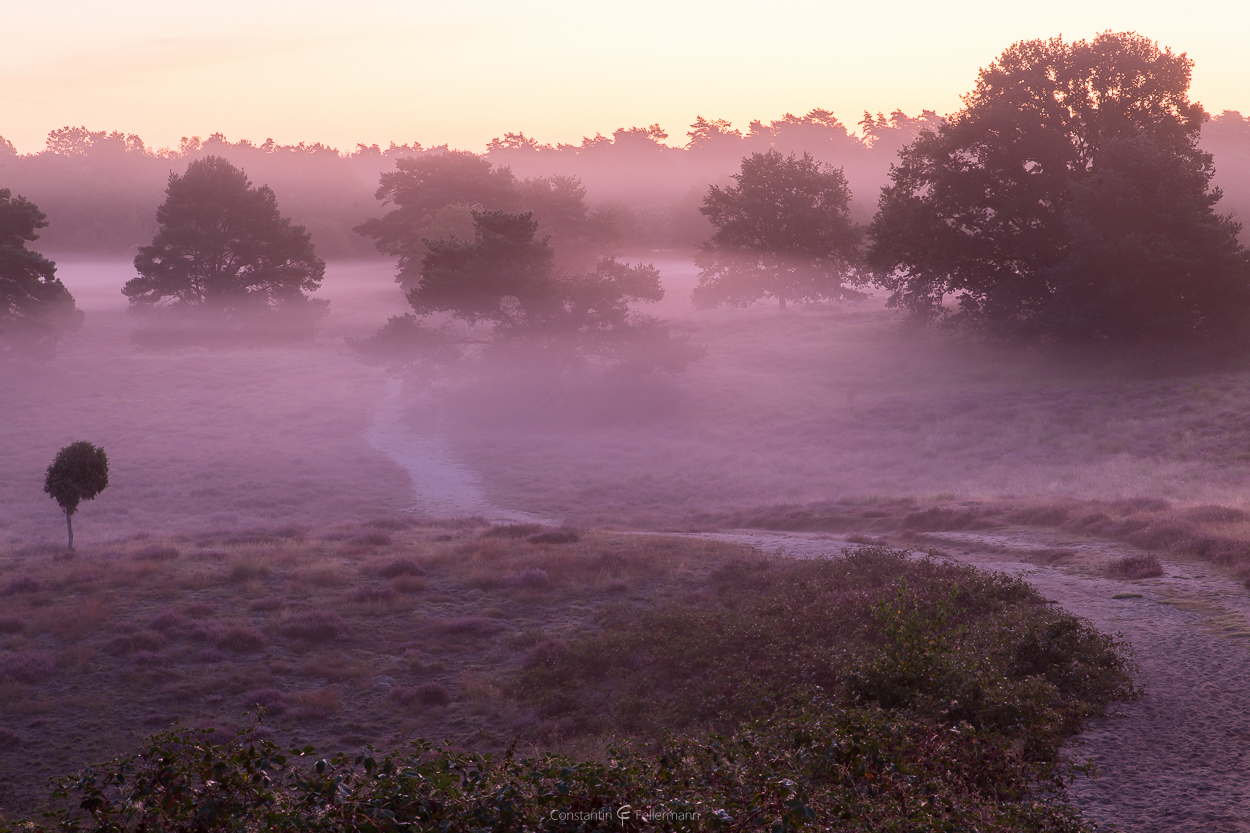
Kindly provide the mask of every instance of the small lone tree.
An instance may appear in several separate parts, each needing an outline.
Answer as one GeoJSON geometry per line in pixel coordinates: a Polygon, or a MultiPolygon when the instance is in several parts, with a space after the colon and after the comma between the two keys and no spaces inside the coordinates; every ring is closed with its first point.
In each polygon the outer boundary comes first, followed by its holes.
{"type": "Polygon", "coordinates": [[[92,500],[108,486],[108,459],[104,450],[86,441],[79,441],[62,448],[47,470],[44,489],[64,510],[67,523],[69,549],[74,550],[73,539],[72,516],[82,500],[92,500]]]}

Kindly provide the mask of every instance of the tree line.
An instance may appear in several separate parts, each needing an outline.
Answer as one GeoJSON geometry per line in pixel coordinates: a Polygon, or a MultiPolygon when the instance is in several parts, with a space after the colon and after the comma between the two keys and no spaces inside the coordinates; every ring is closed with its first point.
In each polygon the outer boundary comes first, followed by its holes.
{"type": "MultiPolygon", "coordinates": [[[[1089,41],[1038,40],[1016,43],[982,71],[962,110],[944,119],[864,118],[873,146],[901,129],[919,129],[899,150],[870,222],[857,221],[847,169],[775,147],[741,157],[736,175],[703,191],[699,208],[710,230],[698,252],[697,306],[746,305],[768,296],[779,303],[858,298],[871,285],[889,292],[889,304],[919,322],[943,321],[987,336],[1050,343],[1231,346],[1244,340],[1250,313],[1250,255],[1238,240],[1241,224],[1219,211],[1214,157],[1200,143],[1207,112],[1188,98],[1192,61],[1135,33],[1105,33],[1089,41]]],[[[556,175],[518,180],[512,169],[472,153],[444,150],[438,153],[394,153],[394,169],[381,173],[375,196],[388,211],[353,226],[383,253],[396,256],[411,310],[356,347],[372,357],[398,356],[434,367],[501,355],[528,354],[569,370],[681,368],[698,354],[630,305],[663,296],[653,267],[622,264],[612,256],[622,237],[616,214],[586,204],[586,188],[576,176],[556,175]]],[[[244,172],[224,157],[210,155],[191,161],[183,175],[170,174],[153,244],[140,248],[126,293],[136,308],[324,312],[324,303],[309,298],[325,271],[306,228],[280,215],[272,188],[253,186],[244,172]]],[[[30,322],[40,292],[70,327],[72,302],[42,260],[24,249],[45,219],[29,202],[6,196],[2,208],[16,219],[6,244],[16,259],[7,319],[30,322]]],[[[735,148],[780,128],[755,124],[745,137],[724,123],[697,121],[689,149],[735,148]]],[[[565,153],[508,133],[490,152],[539,155],[565,153]]],[[[663,130],[654,126],[615,136],[610,145],[650,143],[658,153],[663,130]]],[[[850,135],[825,113],[784,122],[785,131],[801,124],[850,135]]],[[[594,153],[605,140],[588,140],[578,152],[594,153]]],[[[50,312],[41,326],[56,331],[50,312]]]]}

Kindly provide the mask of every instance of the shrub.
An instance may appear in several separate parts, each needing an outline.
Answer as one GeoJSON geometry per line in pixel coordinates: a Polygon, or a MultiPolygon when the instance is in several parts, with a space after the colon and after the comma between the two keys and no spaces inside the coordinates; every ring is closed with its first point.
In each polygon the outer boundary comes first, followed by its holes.
{"type": "Polygon", "coordinates": [[[21,745],[25,742],[22,737],[14,731],[4,727],[0,727],[0,750],[4,750],[13,747],[21,745]]]}
{"type": "Polygon", "coordinates": [[[789,703],[804,703],[819,690],[853,708],[871,702],[938,721],[963,722],[1022,742],[1040,758],[1054,760],[1059,744],[1105,703],[1134,695],[1125,645],[1064,612],[1050,607],[1023,581],[953,563],[911,557],[878,547],[858,549],[842,558],[740,562],[723,567],[710,576],[711,592],[650,607],[619,608],[603,621],[603,630],[560,649],[553,644],[525,663],[511,690],[548,718],[567,720],[577,733],[609,729],[646,734],[687,726],[730,731],[745,721],[764,717],[789,703]]]}
{"type": "Polygon", "coordinates": [[[305,610],[288,614],[279,621],[278,630],[283,636],[315,642],[327,641],[347,635],[349,630],[345,621],[336,612],[323,610],[305,610]]]}
{"type": "Polygon", "coordinates": [[[1162,576],[1164,572],[1162,564],[1154,554],[1141,554],[1125,556],[1114,561],[1107,568],[1111,576],[1133,580],[1162,576]]]}
{"type": "Polygon", "coordinates": [[[287,709],[286,697],[280,690],[273,688],[264,688],[251,692],[246,698],[246,702],[251,706],[265,709],[268,714],[277,716],[285,713],[287,709]]]}
{"type": "Polygon", "coordinates": [[[550,585],[550,579],[549,575],[545,570],[538,568],[529,568],[514,577],[512,582],[519,586],[529,588],[544,588],[550,585]]]}
{"type": "Polygon", "coordinates": [[[12,579],[7,583],[3,592],[6,595],[23,594],[39,592],[44,588],[44,583],[35,577],[25,576],[12,579]]]}
{"type": "Polygon", "coordinates": [[[52,675],[55,671],[56,666],[54,657],[51,653],[36,651],[17,651],[6,656],[0,657],[0,678],[23,683],[37,683],[52,675]]]}
{"type": "Polygon", "coordinates": [[[389,699],[403,706],[447,706],[451,701],[451,697],[447,688],[439,683],[427,682],[411,687],[393,687],[388,694],[389,699]]]}
{"type": "Polygon", "coordinates": [[[401,576],[423,576],[427,573],[418,563],[410,559],[397,559],[387,563],[377,571],[379,576],[392,579],[401,576]]]}
{"type": "Polygon", "coordinates": [[[188,626],[188,619],[182,614],[174,610],[167,608],[156,614],[149,622],[149,626],[152,630],[164,632],[182,630],[188,626]]]}
{"type": "Polygon", "coordinates": [[[239,653],[245,653],[260,650],[265,644],[265,637],[259,630],[248,626],[235,624],[227,626],[215,641],[216,647],[239,653]]]}
{"type": "Polygon", "coordinates": [[[211,647],[200,650],[195,657],[196,661],[206,663],[213,663],[225,661],[226,655],[218,648],[214,647],[211,647]]]}
{"type": "Polygon", "coordinates": [[[577,543],[581,538],[579,531],[572,528],[565,527],[533,534],[526,537],[529,542],[537,544],[562,544],[577,543]]]}
{"type": "Polygon", "coordinates": [[[24,627],[24,623],[22,619],[15,617],[0,617],[0,634],[13,634],[21,632],[24,627]]]}
{"type": "Polygon", "coordinates": [[[567,655],[569,648],[568,643],[562,639],[548,639],[534,645],[524,652],[524,663],[525,667],[542,666],[552,667],[567,655]]]}

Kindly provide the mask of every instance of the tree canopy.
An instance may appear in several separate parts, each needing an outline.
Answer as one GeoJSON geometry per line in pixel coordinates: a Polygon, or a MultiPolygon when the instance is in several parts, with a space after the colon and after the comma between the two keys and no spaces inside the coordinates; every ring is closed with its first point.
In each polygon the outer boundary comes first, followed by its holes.
{"type": "Polygon", "coordinates": [[[122,288],[133,308],[169,307],[231,313],[284,310],[321,313],[327,302],[310,299],[307,294],[319,288],[326,264],[316,256],[307,230],[280,215],[274,192],[267,186],[253,187],[245,172],[221,157],[210,156],[191,162],[183,175],[170,174],[165,202],[157,209],[158,231],[151,244],[141,248],[133,263],[139,274],[122,288]]]}
{"type": "Polygon", "coordinates": [[[35,205],[21,196],[13,198],[9,189],[0,189],[0,352],[50,353],[61,333],[79,327],[83,318],[72,296],[55,274],[55,263],[27,248],[27,243],[39,239],[36,230],[48,226],[45,215],[35,205]]]}
{"type": "Polygon", "coordinates": [[[374,337],[355,343],[358,351],[381,360],[408,363],[434,369],[475,361],[524,361],[529,368],[562,374],[581,371],[680,370],[699,353],[671,336],[660,322],[631,310],[631,303],[661,300],[663,293],[656,268],[641,264],[631,266],[607,257],[590,269],[573,272],[558,271],[553,264],[554,252],[547,238],[537,238],[538,224],[532,214],[474,210],[474,239],[428,240],[420,281],[406,296],[414,312],[391,319],[374,337]]]}
{"type": "Polygon", "coordinates": [[[56,501],[66,515],[69,549],[73,549],[72,515],[76,512],[82,500],[92,500],[109,485],[109,464],[105,450],[86,441],[78,441],[62,448],[46,472],[44,491],[56,501]]]}
{"type": "Polygon", "coordinates": [[[1214,160],[1197,145],[1205,111],[1188,99],[1191,61],[1135,33],[1103,33],[1091,41],[1034,40],[1016,43],[981,73],[963,108],[936,129],[924,132],[901,152],[872,224],[869,260],[881,284],[893,293],[889,303],[925,320],[945,318],[988,334],[1044,340],[1142,344],[1167,340],[1218,341],[1242,329],[1250,312],[1250,259],[1236,240],[1239,225],[1214,212],[1221,193],[1209,187],[1214,160]],[[955,310],[943,304],[953,295],[955,310]]]}
{"type": "Polygon", "coordinates": [[[785,156],[772,150],[744,158],[734,187],[712,186],[700,209],[718,229],[695,257],[701,273],[693,297],[696,306],[710,307],[721,305],[745,306],[765,297],[775,297],[783,310],[787,301],[804,302],[852,294],[842,285],[856,261],[860,230],[849,217],[850,190],[841,171],[824,166],[807,154],[785,156]]]}
{"type": "Polygon", "coordinates": [[[395,206],[382,217],[370,219],[356,226],[357,233],[374,238],[378,251],[399,257],[396,281],[408,289],[418,284],[429,241],[454,237],[466,242],[474,237],[473,211],[530,212],[542,234],[551,238],[560,249],[559,263],[568,266],[589,266],[618,240],[613,212],[586,206],[586,190],[576,176],[553,175],[517,181],[508,167],[495,167],[486,157],[459,150],[396,160],[396,170],[382,174],[376,198],[395,206]]]}

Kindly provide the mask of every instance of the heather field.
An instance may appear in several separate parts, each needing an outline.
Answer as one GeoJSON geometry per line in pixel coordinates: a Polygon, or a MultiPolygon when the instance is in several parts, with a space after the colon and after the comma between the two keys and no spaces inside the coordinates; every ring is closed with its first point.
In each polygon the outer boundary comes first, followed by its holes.
{"type": "MultiPolygon", "coordinates": [[[[447,755],[517,750],[540,756],[529,779],[581,759],[591,796],[604,760],[641,761],[626,779],[651,778],[656,739],[669,727],[692,732],[693,761],[721,753],[700,731],[744,731],[763,769],[738,772],[738,787],[790,771],[820,808],[865,800],[856,812],[892,825],[924,805],[941,822],[997,829],[1085,829],[1061,807],[1038,810],[1031,796],[1058,788],[1059,744],[1086,725],[1110,787],[1078,780],[1076,804],[1097,821],[1149,818],[1163,795],[1192,809],[1167,830],[1225,812],[1203,792],[1201,771],[1142,779],[1115,739],[1145,744],[1157,728],[1174,757],[1192,729],[1217,753],[1228,790],[1243,715],[1222,696],[1195,695],[1185,725],[1159,717],[1176,711],[1191,681],[1202,692],[1236,686],[1247,626],[1243,582],[1249,581],[1250,371],[1227,367],[1183,374],[1124,362],[1097,365],[996,349],[935,332],[906,332],[876,298],[858,304],[697,312],[689,306],[692,264],[656,253],[668,295],[650,310],[707,353],[683,375],[605,385],[582,379],[553,394],[526,376],[455,379],[425,392],[359,360],[346,344],[404,308],[386,261],[332,263],[322,292],[333,309],[313,340],[140,344],[117,289],[129,274],[124,262],[61,262],[62,275],[88,315],[48,364],[0,366],[0,804],[12,819],[47,795],[45,780],[141,747],[143,737],[172,726],[215,727],[224,739],[266,712],[252,739],[346,753],[335,773],[370,744],[392,750],[417,737],[450,742],[447,755]],[[852,759],[836,778],[807,770],[788,744],[793,732],[890,744],[890,766],[916,766],[949,801],[923,805],[905,778],[864,799],[852,759]],[[111,485],[75,515],[76,555],[64,550],[64,518],[40,487],[56,449],[81,438],[107,448],[111,485]],[[1124,642],[1079,627],[1061,662],[1099,661],[1104,689],[1082,692],[1018,659],[1035,648],[992,641],[1002,633],[1029,634],[1062,606],[1124,642]],[[827,595],[803,603],[836,612],[818,626],[829,667],[802,650],[809,619],[775,618],[794,590],[815,582],[827,595]],[[948,692],[889,670],[906,655],[942,664],[944,685],[973,687],[986,711],[950,712],[948,692]],[[903,551],[808,567],[758,552],[820,558],[857,545],[901,547],[903,551]],[[1056,718],[1046,725],[988,723],[1002,696],[1056,718]],[[970,720],[989,746],[930,744],[932,726],[970,720]],[[778,702],[806,703],[814,685],[841,693],[829,712],[769,715],[778,702]],[[957,560],[1032,577],[1045,591],[964,571],[957,560]],[[972,617],[952,644],[925,641],[953,615],[972,617]],[[956,789],[932,766],[953,754],[969,775],[956,789]],[[1132,648],[1145,652],[1142,701],[1131,686],[1132,648]],[[1096,715],[1124,697],[1122,730],[1096,715]],[[606,749],[623,736],[643,746],[617,760],[606,749]],[[989,686],[1000,674],[1019,675],[1020,689],[989,686]],[[1185,645],[1184,680],[1167,653],[1185,645]],[[1012,758],[1020,743],[1035,744],[1036,757],[1012,758]],[[860,713],[864,696],[886,711],[860,713]]],[[[790,798],[760,789],[733,799],[787,816],[790,798]]]]}

